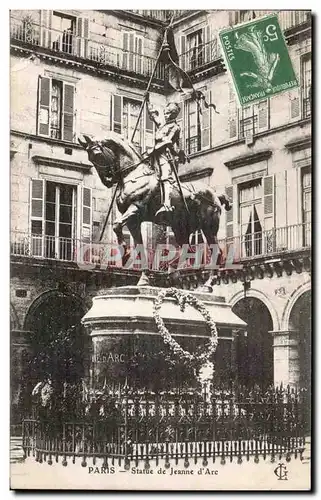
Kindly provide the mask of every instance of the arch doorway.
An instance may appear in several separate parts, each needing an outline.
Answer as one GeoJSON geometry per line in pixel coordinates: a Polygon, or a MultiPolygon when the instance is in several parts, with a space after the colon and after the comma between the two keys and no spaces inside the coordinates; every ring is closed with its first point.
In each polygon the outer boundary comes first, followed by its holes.
{"type": "Polygon", "coordinates": [[[273,341],[272,334],[268,332],[273,331],[273,323],[271,315],[266,305],[260,299],[251,297],[246,297],[238,301],[232,309],[234,313],[247,323],[247,335],[241,335],[237,337],[235,348],[235,358],[238,383],[248,386],[252,386],[257,384],[262,387],[266,387],[273,384],[273,341]]]}
{"type": "Polygon", "coordinates": [[[311,291],[306,291],[296,301],[292,308],[289,319],[289,329],[297,331],[298,347],[298,356],[299,382],[300,386],[305,388],[310,389],[311,379],[311,291]]]}
{"type": "Polygon", "coordinates": [[[29,383],[26,389],[29,394],[36,383],[48,377],[61,382],[78,380],[85,375],[85,354],[87,350],[88,341],[81,323],[81,319],[86,312],[81,301],[77,296],[66,294],[58,291],[47,292],[37,299],[30,309],[25,322],[25,328],[30,331],[30,344],[29,383]]]}

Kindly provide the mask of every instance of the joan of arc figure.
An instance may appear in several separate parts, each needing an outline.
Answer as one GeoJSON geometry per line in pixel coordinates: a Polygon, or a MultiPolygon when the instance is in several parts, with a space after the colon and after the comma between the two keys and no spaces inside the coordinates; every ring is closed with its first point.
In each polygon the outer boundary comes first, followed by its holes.
{"type": "Polygon", "coordinates": [[[161,184],[162,204],[161,208],[156,212],[156,218],[161,222],[167,219],[167,213],[171,212],[175,209],[171,204],[171,196],[172,186],[175,181],[173,174],[172,162],[185,162],[185,153],[179,149],[180,128],[176,121],[180,108],[178,104],[173,102],[166,105],[164,112],[164,120],[159,116],[159,112],[153,107],[149,101],[149,95],[147,95],[147,108],[149,116],[156,126],[155,141],[155,145],[151,155],[152,163],[157,173],[161,184]]]}

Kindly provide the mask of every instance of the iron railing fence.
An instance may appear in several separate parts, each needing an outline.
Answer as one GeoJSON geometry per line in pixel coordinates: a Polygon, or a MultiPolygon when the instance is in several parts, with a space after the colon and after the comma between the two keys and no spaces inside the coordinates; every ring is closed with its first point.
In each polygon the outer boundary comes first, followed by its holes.
{"type": "Polygon", "coordinates": [[[302,99],[303,109],[303,118],[309,118],[311,115],[311,102],[310,98],[304,98],[302,99]]]}
{"type": "Polygon", "coordinates": [[[311,223],[305,223],[278,228],[273,228],[258,232],[249,233],[219,241],[219,244],[223,251],[228,252],[231,246],[233,247],[233,259],[236,261],[251,259],[262,256],[269,256],[275,254],[281,254],[287,252],[306,249],[311,247],[311,223]]]}
{"type": "Polygon", "coordinates": [[[201,150],[201,143],[200,136],[193,136],[186,139],[186,150],[187,154],[192,154],[196,152],[201,150]]]}
{"type": "MultiPolygon", "coordinates": [[[[16,40],[51,50],[55,52],[80,57],[106,65],[147,76],[151,76],[155,63],[154,58],[138,53],[111,46],[102,40],[101,42],[82,37],[71,31],[65,32],[43,26],[29,19],[16,19],[13,15],[10,20],[10,28],[11,40],[16,40]]],[[[188,50],[179,56],[180,66],[187,71],[191,71],[213,62],[222,56],[217,37],[213,37],[213,39],[188,50]]],[[[257,18],[272,13],[278,13],[281,28],[285,30],[304,23],[310,20],[312,14],[308,11],[253,11],[257,18]]],[[[136,10],[134,12],[146,17],[154,18],[160,20],[168,20],[168,11],[136,10]]],[[[165,80],[165,66],[160,62],[155,74],[156,79],[165,80]]],[[[170,11],[176,18],[188,11],[170,11]]],[[[236,18],[236,22],[243,22],[242,13],[248,11],[240,11],[240,15],[236,18]]]]}
{"type": "Polygon", "coordinates": [[[221,58],[222,56],[221,49],[219,44],[218,39],[213,37],[213,39],[206,43],[201,44],[182,53],[179,56],[180,67],[186,71],[191,71],[213,62],[221,58]]]}
{"type": "Polygon", "coordinates": [[[258,131],[258,117],[257,115],[253,115],[251,116],[240,120],[240,138],[245,138],[249,135],[253,137],[258,131]]]}
{"type": "MultiPolygon", "coordinates": [[[[25,232],[13,231],[11,235],[11,255],[44,259],[50,259],[83,264],[108,264],[106,255],[110,255],[105,247],[109,243],[95,243],[81,239],[32,234],[25,232]]],[[[219,240],[219,244],[224,256],[228,255],[233,246],[233,261],[237,262],[254,258],[275,255],[290,251],[303,250],[311,247],[311,223],[304,223],[256,232],[219,240]]],[[[152,267],[155,256],[155,250],[147,250],[147,258],[152,267]]],[[[210,259],[209,249],[204,248],[204,254],[210,259]]]]}
{"type": "Polygon", "coordinates": [[[200,458],[204,462],[220,459],[222,463],[236,459],[239,463],[253,456],[255,460],[285,456],[289,460],[291,455],[298,456],[304,451],[305,437],[309,432],[306,401],[304,392],[288,386],[266,390],[241,388],[235,390],[213,389],[199,393],[194,391],[153,393],[145,391],[139,392],[125,388],[107,395],[108,411],[104,413],[104,401],[96,402],[96,414],[73,420],[58,418],[48,409],[46,417],[26,418],[23,423],[23,446],[25,457],[32,455],[37,461],[50,463],[60,460],[63,465],[80,458],[84,467],[89,459],[95,464],[97,459],[101,459],[105,465],[110,460],[128,466],[142,462],[149,468],[149,461],[165,460],[165,467],[169,467],[170,460],[177,464],[179,459],[184,459],[186,468],[192,459],[196,463],[200,458]]]}
{"type": "Polygon", "coordinates": [[[285,31],[285,30],[299,26],[308,22],[311,20],[311,12],[302,10],[241,10],[243,11],[238,11],[235,17],[236,24],[252,20],[253,20],[272,14],[277,14],[279,21],[281,29],[285,31]]]}
{"type": "MultiPolygon", "coordinates": [[[[11,17],[10,24],[10,30],[11,40],[16,40],[52,50],[54,52],[79,57],[105,65],[132,72],[148,77],[152,74],[155,65],[156,59],[139,53],[112,46],[103,41],[99,42],[79,36],[71,32],[66,33],[52,28],[48,28],[34,22],[26,22],[22,20],[11,17]]],[[[165,75],[165,66],[160,62],[157,67],[154,78],[164,81],[165,75]]]]}

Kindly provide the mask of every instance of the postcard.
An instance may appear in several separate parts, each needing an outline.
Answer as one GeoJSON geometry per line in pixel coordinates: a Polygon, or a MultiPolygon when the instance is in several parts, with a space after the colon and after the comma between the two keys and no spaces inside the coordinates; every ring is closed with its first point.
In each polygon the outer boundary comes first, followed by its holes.
{"type": "Polygon", "coordinates": [[[10,181],[11,191],[10,268],[10,382],[11,392],[10,489],[213,491],[309,491],[311,487],[311,219],[312,13],[308,10],[17,10],[10,10],[10,181]]]}

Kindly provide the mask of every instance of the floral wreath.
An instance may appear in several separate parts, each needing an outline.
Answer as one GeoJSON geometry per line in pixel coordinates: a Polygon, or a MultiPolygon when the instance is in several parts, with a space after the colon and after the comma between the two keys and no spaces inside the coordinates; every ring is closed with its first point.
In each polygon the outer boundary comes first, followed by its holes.
{"type": "Polygon", "coordinates": [[[174,288],[170,288],[161,291],[157,296],[154,302],[153,314],[158,330],[162,337],[165,344],[168,344],[173,353],[182,359],[192,362],[197,362],[201,364],[208,363],[211,356],[215,353],[218,342],[218,334],[216,325],[203,303],[190,293],[182,292],[174,288]],[[181,311],[183,311],[186,303],[192,306],[201,313],[210,329],[211,335],[209,339],[209,345],[200,349],[199,347],[197,352],[193,354],[183,349],[174,339],[165,326],[163,319],[160,316],[159,311],[166,296],[174,297],[180,306],[181,311]]]}

